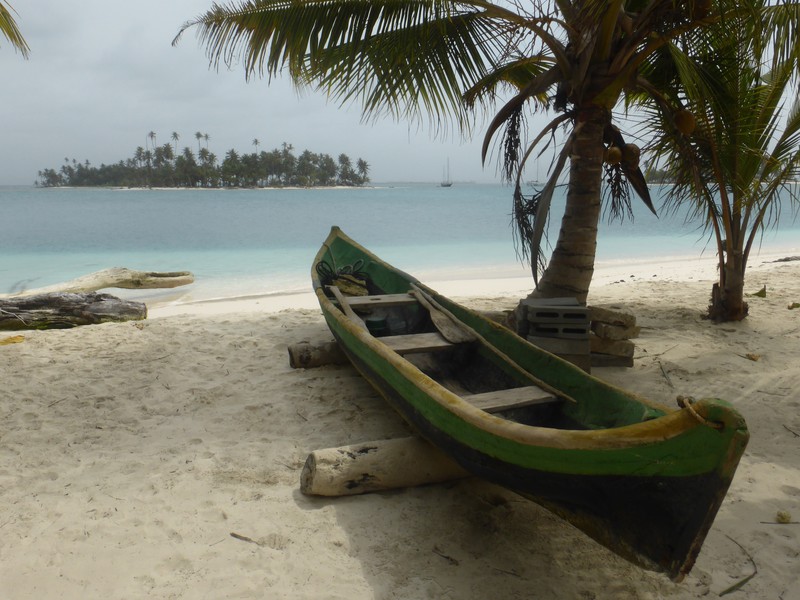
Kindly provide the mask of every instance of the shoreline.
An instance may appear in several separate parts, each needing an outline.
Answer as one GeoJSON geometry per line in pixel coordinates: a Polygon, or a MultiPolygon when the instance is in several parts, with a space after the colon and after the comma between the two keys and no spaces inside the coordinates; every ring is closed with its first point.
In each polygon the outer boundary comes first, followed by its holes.
{"type": "MultiPolygon", "coordinates": [[[[245,291],[235,295],[180,300],[191,295],[191,289],[152,290],[135,299],[147,304],[149,318],[159,318],[184,314],[215,315],[230,312],[276,312],[293,308],[314,309],[319,305],[310,286],[307,291],[252,292],[245,291]]],[[[617,259],[597,262],[588,302],[606,286],[646,281],[668,283],[707,282],[709,297],[712,285],[716,280],[716,259],[679,256],[659,258],[647,258],[636,260],[617,259]]],[[[525,298],[534,287],[531,274],[509,276],[508,272],[466,268],[453,270],[457,275],[453,278],[442,278],[443,269],[436,272],[431,280],[421,277],[419,279],[442,294],[458,299],[463,298],[483,299],[492,297],[525,298]]],[[[784,263],[781,259],[793,258],[784,252],[772,250],[760,254],[752,260],[745,277],[746,292],[751,286],[755,292],[761,287],[752,279],[784,263]]]]}

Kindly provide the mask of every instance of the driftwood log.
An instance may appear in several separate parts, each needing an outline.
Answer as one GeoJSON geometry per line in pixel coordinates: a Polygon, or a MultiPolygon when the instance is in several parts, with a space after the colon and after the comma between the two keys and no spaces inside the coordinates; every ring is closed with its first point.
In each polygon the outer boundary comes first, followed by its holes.
{"type": "Polygon", "coordinates": [[[0,330],[54,329],[109,322],[146,319],[147,309],[144,303],[122,300],[110,295],[91,292],[82,294],[70,293],[51,293],[25,297],[18,297],[0,300],[0,330]]]}
{"type": "Polygon", "coordinates": [[[301,473],[300,489],[303,494],[323,496],[344,496],[409,487],[452,480],[469,476],[460,466],[428,443],[416,437],[408,437],[312,451],[308,457],[301,473]]]}
{"type": "Polygon", "coordinates": [[[190,272],[150,272],[138,271],[120,267],[115,267],[93,273],[65,282],[45,287],[22,291],[11,294],[0,294],[0,298],[22,297],[35,296],[57,292],[68,292],[72,293],[91,292],[107,288],[142,289],[172,288],[189,284],[194,282],[194,275],[190,272]]]}

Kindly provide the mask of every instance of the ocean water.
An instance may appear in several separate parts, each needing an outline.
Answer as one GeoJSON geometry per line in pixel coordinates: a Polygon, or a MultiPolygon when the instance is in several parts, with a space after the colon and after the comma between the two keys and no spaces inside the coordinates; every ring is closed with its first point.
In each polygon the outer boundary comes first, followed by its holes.
{"type": "MultiPolygon", "coordinates": [[[[332,225],[339,225],[346,233],[393,264],[425,280],[528,275],[531,269],[517,255],[511,223],[511,190],[504,185],[456,184],[448,189],[432,184],[379,184],[367,189],[170,190],[0,188],[0,294],[45,286],[114,266],[151,271],[192,271],[197,278],[189,293],[192,299],[224,298],[248,294],[278,294],[309,290],[312,259],[332,225]]],[[[598,260],[632,260],[671,256],[697,256],[715,252],[698,223],[685,223],[685,216],[662,213],[657,219],[642,206],[634,206],[634,220],[602,222],[598,245],[598,260]]],[[[800,246],[800,224],[787,217],[779,231],[766,232],[763,245],[791,250],[800,246]]],[[[563,191],[555,201],[549,237],[555,243],[563,200],[563,191]]],[[[136,297],[139,292],[114,291],[122,297],[136,297]]],[[[660,188],[653,186],[657,207],[660,188]]]]}

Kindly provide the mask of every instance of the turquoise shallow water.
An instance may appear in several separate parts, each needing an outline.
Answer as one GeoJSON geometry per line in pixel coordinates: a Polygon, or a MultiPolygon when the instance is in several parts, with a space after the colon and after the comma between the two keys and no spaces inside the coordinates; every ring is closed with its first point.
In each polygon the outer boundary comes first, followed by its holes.
{"type": "MultiPolygon", "coordinates": [[[[510,224],[511,190],[502,185],[458,185],[446,189],[431,184],[385,184],[363,189],[224,190],[140,190],[0,188],[0,292],[44,286],[113,266],[155,271],[190,270],[197,276],[191,295],[198,299],[258,293],[284,293],[309,289],[309,273],[316,250],[334,224],[390,262],[422,278],[494,277],[528,274],[530,269],[518,260],[510,224]]],[[[669,256],[697,256],[714,251],[696,225],[686,225],[682,216],[662,215],[658,219],[637,205],[633,221],[602,223],[598,251],[598,260],[635,259],[669,256]]],[[[793,249],[800,246],[800,226],[786,221],[781,231],[766,233],[764,245],[793,249]]],[[[555,241],[558,222],[550,224],[550,238],[555,241]]]]}

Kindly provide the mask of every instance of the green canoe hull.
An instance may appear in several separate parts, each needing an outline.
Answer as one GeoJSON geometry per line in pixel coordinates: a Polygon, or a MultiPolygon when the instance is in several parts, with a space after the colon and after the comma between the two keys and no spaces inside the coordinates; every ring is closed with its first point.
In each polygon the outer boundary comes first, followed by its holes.
{"type": "Polygon", "coordinates": [[[574,403],[564,403],[564,417],[577,426],[573,429],[555,429],[518,423],[480,411],[436,382],[350,320],[327,295],[318,272],[312,272],[313,284],[330,330],[355,367],[420,434],[475,475],[511,489],[549,509],[623,557],[647,569],[663,572],[676,581],[690,572],[705,537],[724,498],[749,437],[743,417],[723,401],[705,398],[682,410],[673,410],[609,385],[533,345],[503,327],[422,286],[416,279],[388,265],[334,227],[315,260],[339,266],[357,264],[385,294],[404,293],[414,284],[428,292],[437,303],[528,372],[574,399],[574,403]]]}

